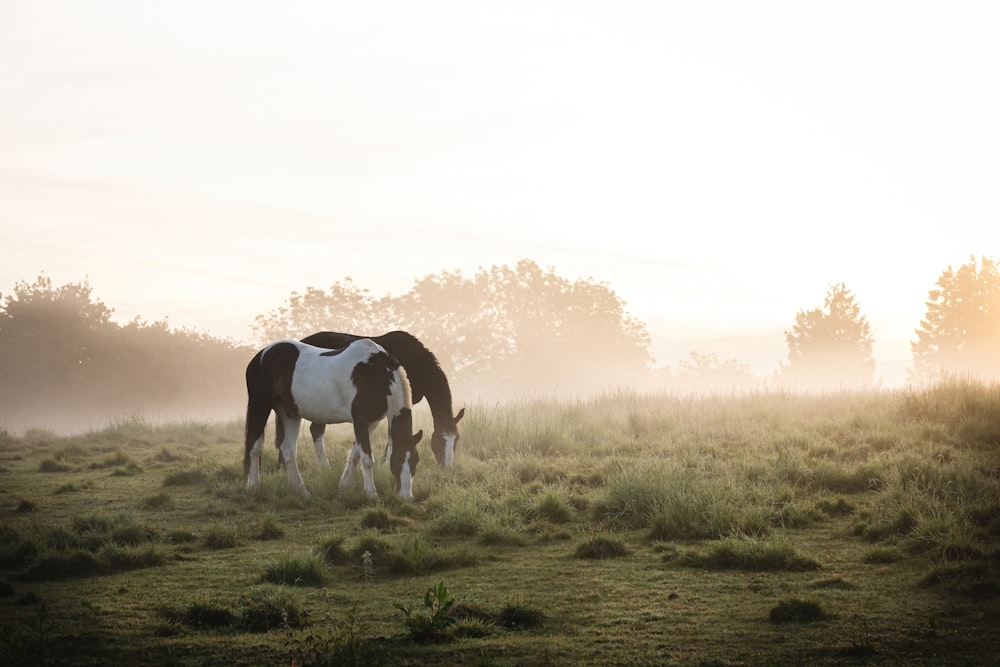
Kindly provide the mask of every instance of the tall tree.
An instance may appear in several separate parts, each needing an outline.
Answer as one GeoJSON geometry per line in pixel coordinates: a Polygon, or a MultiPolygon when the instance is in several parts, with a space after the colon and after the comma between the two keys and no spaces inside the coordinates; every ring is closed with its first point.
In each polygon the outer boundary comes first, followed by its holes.
{"type": "Polygon", "coordinates": [[[269,313],[257,316],[253,328],[261,345],[285,338],[301,338],[318,331],[333,330],[350,333],[381,333],[394,326],[387,298],[382,300],[372,297],[367,289],[357,287],[351,278],[347,277],[342,281],[337,281],[327,290],[307,287],[305,293],[292,292],[286,304],[269,313]]]}
{"type": "Polygon", "coordinates": [[[136,319],[123,327],[111,320],[113,311],[93,296],[87,281],[55,287],[44,274],[33,283],[18,282],[12,294],[0,298],[0,393],[1,417],[5,424],[75,429],[146,411],[159,417],[171,414],[194,416],[238,414],[245,397],[243,370],[253,351],[200,333],[170,330],[165,321],[149,325],[136,319]]]}
{"type": "Polygon", "coordinates": [[[479,269],[470,279],[459,272],[444,272],[417,280],[411,290],[398,298],[373,299],[349,281],[335,284],[328,293],[311,289],[303,296],[294,293],[288,304],[271,313],[257,317],[257,330],[268,338],[299,337],[322,329],[378,334],[397,327],[411,332],[431,348],[454,383],[483,395],[542,392],[582,393],[604,386],[626,383],[648,373],[650,339],[643,324],[628,314],[625,303],[607,285],[590,279],[570,281],[530,260],[520,260],[514,268],[506,265],[479,269]]]}
{"type": "Polygon", "coordinates": [[[937,287],[929,291],[925,317],[916,331],[917,340],[910,344],[913,357],[912,380],[928,380],[938,378],[944,373],[966,373],[979,376],[1000,377],[1000,265],[992,258],[981,257],[979,262],[971,255],[968,263],[954,269],[949,265],[937,281],[937,287]]]}
{"type": "Polygon", "coordinates": [[[867,318],[862,315],[853,295],[842,282],[829,287],[822,307],[797,313],[793,330],[784,332],[789,351],[788,363],[781,366],[781,376],[801,389],[838,388],[856,388],[870,386],[874,377],[875,364],[872,354],[873,340],[867,318]]]}

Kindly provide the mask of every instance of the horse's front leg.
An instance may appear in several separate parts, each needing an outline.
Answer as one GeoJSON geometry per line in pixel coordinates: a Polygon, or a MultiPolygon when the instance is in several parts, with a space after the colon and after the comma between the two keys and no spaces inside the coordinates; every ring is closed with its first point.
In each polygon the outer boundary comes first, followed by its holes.
{"type": "Polygon", "coordinates": [[[376,424],[366,424],[355,420],[354,427],[356,440],[350,452],[340,484],[342,490],[346,488],[354,474],[357,464],[361,463],[364,487],[366,494],[371,498],[377,498],[378,494],[374,484],[374,459],[370,449],[371,432],[376,424]]]}
{"type": "Polygon", "coordinates": [[[297,466],[296,449],[297,439],[302,419],[283,414],[279,416],[284,426],[284,435],[280,449],[281,457],[285,464],[289,481],[292,487],[308,500],[311,496],[305,485],[297,466]]]}
{"type": "Polygon", "coordinates": [[[346,464],[340,480],[340,488],[343,492],[349,486],[355,474],[358,462],[361,460],[362,453],[360,444],[355,442],[348,454],[346,464]]]}
{"type": "Polygon", "coordinates": [[[326,425],[321,423],[313,422],[310,425],[310,433],[312,437],[317,459],[322,467],[329,467],[329,462],[325,450],[324,437],[326,425]]]}

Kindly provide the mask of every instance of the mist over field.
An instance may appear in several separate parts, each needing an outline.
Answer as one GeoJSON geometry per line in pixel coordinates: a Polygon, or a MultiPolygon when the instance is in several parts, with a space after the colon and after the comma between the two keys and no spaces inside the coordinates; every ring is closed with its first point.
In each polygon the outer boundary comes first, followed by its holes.
{"type": "MultiPolygon", "coordinates": [[[[859,299],[844,282],[830,286],[820,302],[791,314],[784,335],[786,357],[767,373],[759,373],[739,357],[724,358],[711,349],[695,349],[670,364],[661,364],[652,355],[653,340],[647,328],[609,284],[592,279],[572,280],[525,258],[513,266],[497,265],[470,275],[446,272],[419,279],[405,295],[377,297],[347,278],[324,288],[292,292],[284,303],[254,316],[254,344],[219,338],[199,330],[171,328],[167,320],[116,322],[113,308],[101,300],[87,281],[56,286],[46,275],[16,284],[12,293],[0,294],[0,354],[5,371],[0,378],[0,427],[16,432],[38,427],[60,433],[101,428],[124,419],[151,422],[225,420],[241,417],[246,406],[245,367],[256,351],[268,343],[331,329],[370,336],[401,329],[416,335],[432,351],[449,380],[456,406],[534,399],[574,401],[620,392],[672,395],[812,392],[833,393],[895,389],[879,375],[871,325],[859,299]]],[[[995,260],[984,257],[944,271],[929,293],[925,317],[915,324],[907,382],[923,385],[957,375],[991,383],[1000,371],[1000,275],[995,260]]]]}

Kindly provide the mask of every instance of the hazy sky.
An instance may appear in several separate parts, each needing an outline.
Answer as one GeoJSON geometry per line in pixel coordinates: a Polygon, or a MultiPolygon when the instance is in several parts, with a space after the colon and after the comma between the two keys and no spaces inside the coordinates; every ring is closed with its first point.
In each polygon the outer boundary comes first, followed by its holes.
{"type": "Polygon", "coordinates": [[[533,260],[565,277],[605,281],[649,327],[658,364],[674,364],[693,349],[742,359],[764,374],[788,357],[784,337],[798,311],[819,307],[830,284],[846,282],[872,325],[879,373],[892,383],[902,379],[927,294],[944,269],[980,255],[1000,257],[1000,4],[993,2],[469,2],[333,2],[0,0],[0,293],[45,273],[58,285],[86,280],[120,320],[142,317],[249,341],[254,316],[280,307],[292,291],[326,287],[349,276],[376,296],[405,294],[424,275],[533,260]]]}

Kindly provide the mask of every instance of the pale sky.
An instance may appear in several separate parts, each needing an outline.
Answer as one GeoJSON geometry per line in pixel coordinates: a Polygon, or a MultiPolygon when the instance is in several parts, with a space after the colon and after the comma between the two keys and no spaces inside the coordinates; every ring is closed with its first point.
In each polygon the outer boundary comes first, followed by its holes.
{"type": "Polygon", "coordinates": [[[327,287],[347,277],[376,296],[403,294],[426,275],[532,260],[570,279],[589,277],[608,284],[649,327],[657,363],[674,365],[692,349],[741,359],[764,375],[788,357],[784,335],[798,311],[821,307],[828,286],[845,281],[872,325],[878,371],[890,384],[902,381],[928,292],[945,269],[981,255],[1000,257],[1000,4],[993,2],[470,2],[333,2],[0,0],[0,294],[45,272],[57,285],[85,280],[121,322],[137,316],[249,342],[254,317],[283,305],[292,291],[327,287]]]}

